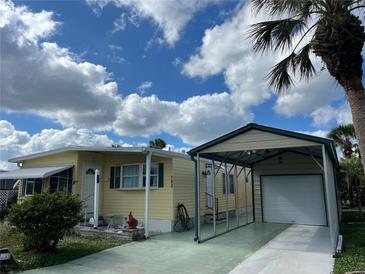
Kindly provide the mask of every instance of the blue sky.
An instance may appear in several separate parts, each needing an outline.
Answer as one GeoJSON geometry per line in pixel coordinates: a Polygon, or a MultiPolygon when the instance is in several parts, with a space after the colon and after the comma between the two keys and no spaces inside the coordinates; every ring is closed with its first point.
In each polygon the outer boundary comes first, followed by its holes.
{"type": "MultiPolygon", "coordinates": [[[[153,138],[162,137],[176,150],[188,148],[216,137],[252,121],[276,127],[305,132],[323,136],[331,128],[340,123],[350,122],[351,116],[342,91],[326,71],[322,71],[309,83],[298,80],[295,87],[278,97],[267,84],[265,77],[271,66],[285,55],[280,53],[263,55],[253,53],[250,41],[244,37],[249,24],[265,19],[265,15],[254,16],[249,5],[243,1],[145,1],[125,0],[81,1],[29,1],[1,2],[0,14],[0,28],[2,37],[1,102],[1,151],[0,168],[12,168],[5,160],[13,156],[72,144],[85,145],[109,145],[117,143],[127,146],[144,144],[153,138]]],[[[316,60],[317,69],[323,66],[316,60]]]]}

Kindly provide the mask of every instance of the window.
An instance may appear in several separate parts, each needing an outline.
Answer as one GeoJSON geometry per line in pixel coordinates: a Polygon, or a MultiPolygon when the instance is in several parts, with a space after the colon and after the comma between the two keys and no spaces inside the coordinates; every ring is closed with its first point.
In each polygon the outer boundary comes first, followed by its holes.
{"type": "MultiPolygon", "coordinates": [[[[150,181],[150,186],[153,187],[158,187],[158,170],[159,172],[158,164],[151,164],[150,181]]],[[[144,163],[143,168],[143,187],[147,186],[146,185],[146,166],[144,163]]]]}
{"type": "Polygon", "coordinates": [[[140,165],[125,165],[123,166],[122,167],[122,187],[125,188],[138,188],[140,185],[140,165]]]}
{"type": "Polygon", "coordinates": [[[24,179],[23,182],[23,186],[24,192],[23,192],[26,196],[31,195],[38,193],[38,194],[41,193],[42,189],[42,179],[36,178],[38,179],[31,178],[33,179],[24,179]]]}
{"type": "MultiPolygon", "coordinates": [[[[112,166],[110,169],[110,188],[115,189],[119,188],[126,189],[138,189],[146,187],[146,166],[143,162],[139,164],[131,164],[119,166],[112,166]]],[[[163,163],[151,163],[150,182],[150,187],[163,187],[163,163]]]]}
{"type": "Polygon", "coordinates": [[[50,185],[49,189],[50,193],[58,192],[62,192],[66,194],[68,194],[72,192],[72,168],[71,168],[55,174],[50,177],[50,185]]]}
{"type": "MultiPolygon", "coordinates": [[[[228,185],[229,191],[230,194],[234,194],[234,177],[231,173],[228,177],[229,177],[228,185]]],[[[223,194],[226,194],[226,189],[225,178],[226,178],[225,174],[221,174],[223,175],[223,194]]]]}
{"type": "Polygon", "coordinates": [[[121,167],[119,166],[112,166],[110,170],[110,187],[111,189],[116,188],[120,188],[121,174],[121,167]]]}

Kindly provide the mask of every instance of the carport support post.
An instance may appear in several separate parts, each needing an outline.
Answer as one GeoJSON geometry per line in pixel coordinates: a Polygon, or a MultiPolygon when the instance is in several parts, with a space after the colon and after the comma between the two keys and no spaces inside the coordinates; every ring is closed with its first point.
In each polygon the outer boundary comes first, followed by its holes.
{"type": "Polygon", "coordinates": [[[326,154],[325,145],[321,144],[322,149],[323,169],[324,184],[325,194],[325,201],[327,213],[327,221],[330,232],[331,240],[333,244],[333,248],[335,249],[336,242],[337,238],[336,240],[337,235],[334,235],[332,231],[332,226],[333,222],[332,217],[330,210],[331,206],[329,200],[330,202],[330,196],[328,188],[329,184],[328,177],[328,172],[327,174],[328,168],[327,158],[326,154]]]}
{"type": "Polygon", "coordinates": [[[247,187],[248,179],[246,169],[246,167],[244,167],[244,184],[245,200],[245,206],[246,220],[246,224],[248,224],[248,210],[247,205],[248,207],[247,198],[248,200],[247,193],[247,187]]]}
{"type": "Polygon", "coordinates": [[[148,238],[149,236],[149,216],[150,196],[150,181],[151,161],[152,153],[151,151],[147,151],[146,158],[146,174],[145,193],[145,201],[144,222],[145,234],[145,238],[148,238]]]}
{"type": "Polygon", "coordinates": [[[235,202],[236,214],[237,228],[239,225],[239,218],[238,209],[239,211],[238,204],[238,182],[237,169],[237,165],[235,165],[234,168],[234,183],[235,189],[234,187],[235,195],[235,202]]]}
{"type": "Polygon", "coordinates": [[[195,191],[196,196],[195,211],[195,239],[193,240],[200,242],[201,237],[200,224],[200,156],[198,152],[196,157],[195,164],[195,178],[196,182],[195,187],[196,185],[195,191]]]}
{"type": "Polygon", "coordinates": [[[229,178],[227,164],[225,161],[224,165],[225,169],[225,187],[226,201],[225,205],[226,217],[226,229],[228,232],[229,228],[229,222],[228,205],[228,190],[229,192],[228,185],[228,180],[229,178]]]}
{"type": "Polygon", "coordinates": [[[216,177],[215,170],[215,162],[213,159],[212,164],[212,173],[213,171],[212,178],[212,185],[213,203],[213,230],[215,236],[216,234],[216,212],[217,210],[216,205],[215,188],[215,175],[216,177]]]}
{"type": "Polygon", "coordinates": [[[99,209],[99,194],[100,190],[99,175],[99,170],[97,169],[95,169],[94,185],[94,223],[93,225],[94,229],[98,229],[98,225],[99,209]]]}

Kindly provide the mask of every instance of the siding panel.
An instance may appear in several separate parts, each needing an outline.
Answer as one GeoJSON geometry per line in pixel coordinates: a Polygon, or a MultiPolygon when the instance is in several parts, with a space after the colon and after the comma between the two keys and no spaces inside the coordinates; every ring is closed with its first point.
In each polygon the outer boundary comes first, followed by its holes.
{"type": "Polygon", "coordinates": [[[257,149],[267,149],[280,148],[297,147],[318,145],[317,143],[285,136],[280,135],[262,131],[253,129],[243,134],[234,137],[221,143],[214,146],[201,151],[201,153],[223,152],[230,151],[237,151],[257,149]]]}

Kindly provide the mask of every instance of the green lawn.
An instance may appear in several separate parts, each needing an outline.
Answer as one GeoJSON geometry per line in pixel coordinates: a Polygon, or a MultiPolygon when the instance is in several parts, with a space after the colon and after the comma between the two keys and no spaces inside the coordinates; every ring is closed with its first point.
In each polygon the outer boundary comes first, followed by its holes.
{"type": "Polygon", "coordinates": [[[341,227],[341,233],[344,237],[343,248],[343,252],[336,256],[334,271],[335,274],[343,274],[350,271],[365,271],[365,224],[355,223],[358,222],[365,221],[365,212],[360,213],[355,211],[344,211],[342,220],[343,220],[341,227]]]}
{"type": "Polygon", "coordinates": [[[4,265],[0,265],[0,273],[7,272],[11,270],[26,270],[31,269],[64,263],[102,250],[120,245],[126,243],[126,241],[113,239],[88,238],[70,235],[71,236],[65,236],[63,240],[59,243],[57,251],[51,252],[46,252],[38,253],[26,251],[23,250],[23,242],[22,235],[17,232],[6,225],[0,223],[0,247],[6,247],[10,249],[18,261],[18,264],[4,265]]]}

